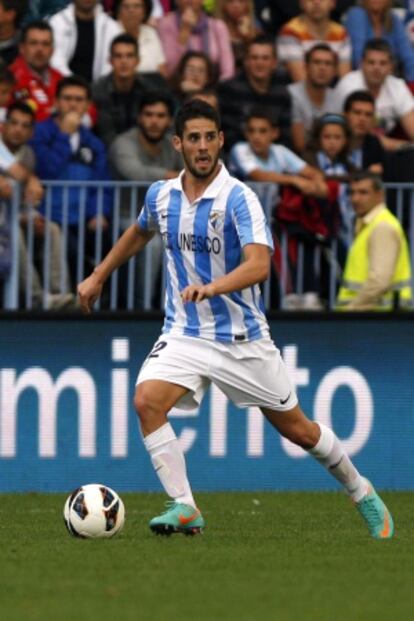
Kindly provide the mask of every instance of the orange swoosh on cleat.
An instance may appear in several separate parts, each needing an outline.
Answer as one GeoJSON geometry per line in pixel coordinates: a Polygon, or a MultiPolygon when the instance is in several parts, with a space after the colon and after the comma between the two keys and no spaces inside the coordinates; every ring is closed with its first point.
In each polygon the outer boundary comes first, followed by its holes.
{"type": "Polygon", "coordinates": [[[388,512],[386,510],[384,518],[384,525],[382,530],[380,533],[380,537],[383,538],[388,538],[390,534],[391,529],[390,526],[390,521],[388,512]]]}
{"type": "Polygon", "coordinates": [[[186,517],[180,514],[178,517],[178,519],[181,525],[186,525],[195,519],[199,516],[199,511],[195,511],[193,514],[188,517],[186,517]]]}

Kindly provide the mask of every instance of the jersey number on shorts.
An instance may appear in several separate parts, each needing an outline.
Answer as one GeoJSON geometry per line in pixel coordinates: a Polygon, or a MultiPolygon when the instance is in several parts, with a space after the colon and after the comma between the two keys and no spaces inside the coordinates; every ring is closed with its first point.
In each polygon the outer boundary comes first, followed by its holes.
{"type": "Polygon", "coordinates": [[[156,343],[148,357],[149,358],[157,357],[159,356],[159,352],[164,349],[167,345],[167,342],[165,341],[160,341],[156,343]]]}

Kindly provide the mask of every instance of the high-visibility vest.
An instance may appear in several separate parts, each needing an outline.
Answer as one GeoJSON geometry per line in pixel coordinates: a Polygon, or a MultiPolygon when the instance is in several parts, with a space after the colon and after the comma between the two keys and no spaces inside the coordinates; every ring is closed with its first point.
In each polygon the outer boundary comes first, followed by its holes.
{"type": "Polygon", "coordinates": [[[403,230],[398,220],[385,206],[367,226],[363,227],[356,237],[348,253],[342,283],[337,300],[337,310],[346,310],[346,305],[354,299],[368,278],[369,269],[368,248],[369,239],[375,227],[382,222],[386,222],[396,230],[400,239],[400,249],[391,284],[387,292],[382,295],[375,305],[374,310],[392,310],[395,291],[399,296],[399,308],[412,308],[412,290],[410,258],[408,244],[403,230]]]}

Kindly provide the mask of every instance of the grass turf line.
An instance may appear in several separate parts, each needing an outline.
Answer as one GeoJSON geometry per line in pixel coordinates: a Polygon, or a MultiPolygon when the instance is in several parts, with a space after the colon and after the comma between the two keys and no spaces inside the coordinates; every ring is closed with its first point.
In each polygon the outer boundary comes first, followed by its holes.
{"type": "Polygon", "coordinates": [[[176,535],[169,538],[156,537],[148,530],[147,521],[159,512],[165,498],[159,494],[122,494],[126,507],[127,520],[123,532],[111,540],[75,540],[66,533],[61,517],[65,496],[52,494],[0,495],[0,616],[2,621],[164,621],[257,621],[359,621],[406,620],[414,617],[414,537],[412,525],[414,493],[387,493],[383,495],[396,520],[396,535],[392,541],[371,540],[361,519],[346,497],[338,493],[206,493],[196,495],[208,524],[204,535],[192,538],[176,535]]]}

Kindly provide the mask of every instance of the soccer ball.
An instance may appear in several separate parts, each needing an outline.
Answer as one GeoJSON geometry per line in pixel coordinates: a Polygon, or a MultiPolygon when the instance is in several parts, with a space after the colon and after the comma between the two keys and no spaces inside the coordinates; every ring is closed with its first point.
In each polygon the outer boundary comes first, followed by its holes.
{"type": "Polygon", "coordinates": [[[121,530],[124,524],[125,516],[125,511],[123,502],[116,492],[104,485],[100,484],[89,484],[80,487],[72,492],[65,502],[63,513],[65,524],[70,534],[76,537],[87,538],[108,538],[113,536],[121,530]]]}

